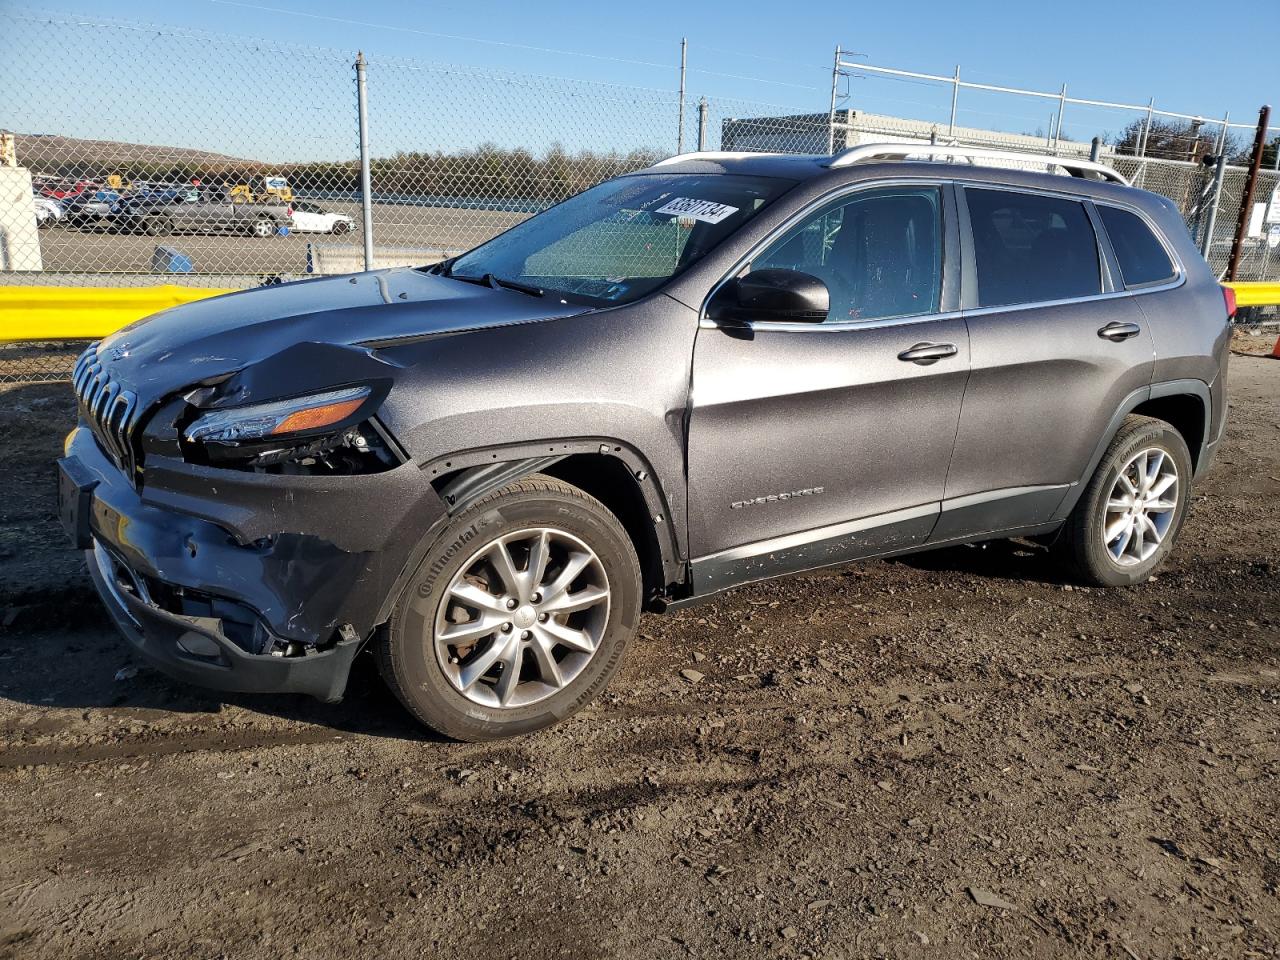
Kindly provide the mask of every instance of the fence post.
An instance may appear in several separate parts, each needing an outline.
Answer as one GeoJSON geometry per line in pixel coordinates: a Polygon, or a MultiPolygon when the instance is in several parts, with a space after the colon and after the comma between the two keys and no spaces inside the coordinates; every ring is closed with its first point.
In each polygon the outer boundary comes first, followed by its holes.
{"type": "Polygon", "coordinates": [[[362,51],[358,51],[355,66],[357,78],[357,98],[360,162],[360,181],[362,216],[364,268],[370,271],[374,266],[372,219],[372,199],[369,151],[366,62],[362,51]]]}
{"type": "Polygon", "coordinates": [[[1201,240],[1201,254],[1207,261],[1210,254],[1224,183],[1226,163],[1226,152],[1220,152],[1216,159],[1208,212],[1204,234],[1201,240]]]}
{"type": "Polygon", "coordinates": [[[1053,138],[1053,153],[1055,156],[1058,154],[1063,118],[1067,96],[1067,85],[1064,83],[1061,90],[1058,113],[1053,138]]]}
{"type": "Polygon", "coordinates": [[[704,95],[700,100],[699,105],[698,148],[699,152],[707,150],[708,103],[704,95]]]}
{"type": "Polygon", "coordinates": [[[956,65],[951,102],[949,126],[949,138],[954,144],[957,115],[958,99],[958,95],[960,87],[960,65],[956,65]]]}
{"type": "Polygon", "coordinates": [[[1102,143],[1101,137],[1095,136],[1092,140],[1091,144],[1090,157],[1091,162],[1099,162],[1100,154],[1102,143]]]}
{"type": "Polygon", "coordinates": [[[838,84],[840,72],[841,47],[837,46],[835,52],[830,100],[828,131],[828,143],[827,150],[828,154],[835,154],[835,121],[838,84]]]}
{"type": "Polygon", "coordinates": [[[681,58],[680,63],[678,109],[679,107],[677,155],[684,152],[685,109],[686,91],[687,51],[687,38],[681,38],[681,58]]]}
{"type": "Polygon", "coordinates": [[[1270,115],[1270,107],[1265,105],[1260,109],[1258,124],[1248,173],[1243,193],[1226,276],[1228,282],[1235,281],[1245,237],[1252,210],[1253,201],[1270,115]]]}

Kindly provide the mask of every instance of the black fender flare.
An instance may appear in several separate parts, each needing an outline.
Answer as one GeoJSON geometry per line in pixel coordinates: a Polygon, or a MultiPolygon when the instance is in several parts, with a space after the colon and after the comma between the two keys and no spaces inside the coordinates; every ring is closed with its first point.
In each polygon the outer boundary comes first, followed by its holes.
{"type": "MultiPolygon", "coordinates": [[[[1075,506],[1126,416],[1148,400],[1171,396],[1196,396],[1203,404],[1203,436],[1199,438],[1197,464],[1206,462],[1205,449],[1209,441],[1212,415],[1212,399],[1209,385],[1205,381],[1194,379],[1180,379],[1150,384],[1133,391],[1121,403],[1111,418],[1105,431],[1095,447],[1085,470],[1079,479],[1071,485],[1052,517],[1054,521],[1065,520],[1075,506]]],[[[1189,447],[1193,440],[1188,437],[1189,447]]]]}
{"type": "Polygon", "coordinates": [[[405,585],[438,539],[444,527],[451,519],[494,490],[540,471],[567,457],[582,454],[617,458],[626,466],[641,493],[653,524],[664,576],[669,584],[683,581],[687,562],[663,486],[644,454],[629,443],[609,436],[563,439],[549,439],[466,450],[439,456],[421,465],[422,472],[432,480],[449,476],[439,491],[447,514],[423,534],[418,545],[411,553],[379,611],[378,623],[385,622],[405,585]]]}

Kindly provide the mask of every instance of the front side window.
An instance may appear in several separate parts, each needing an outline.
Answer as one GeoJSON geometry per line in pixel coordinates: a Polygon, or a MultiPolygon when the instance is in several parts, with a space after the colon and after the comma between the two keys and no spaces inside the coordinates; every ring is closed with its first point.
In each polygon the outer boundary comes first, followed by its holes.
{"type": "Polygon", "coordinates": [[[604,182],[522,223],[458,258],[447,269],[447,275],[474,280],[510,281],[600,304],[627,303],[648,294],[699,260],[789,188],[794,181],[743,175],[687,174],[641,174],[604,182]]]}
{"type": "Polygon", "coordinates": [[[1097,209],[1117,259],[1124,283],[1127,288],[1171,279],[1175,274],[1175,269],[1166,250],[1143,220],[1134,213],[1112,206],[1099,205],[1097,209]]]}
{"type": "Polygon", "coordinates": [[[1101,293],[1101,270],[1096,236],[1084,205],[1077,201],[1043,195],[995,190],[965,188],[975,254],[979,307],[988,307],[1071,299],[1101,293]]]}
{"type": "Polygon", "coordinates": [[[791,269],[816,276],[827,285],[831,304],[829,319],[834,322],[878,320],[932,313],[939,309],[942,270],[941,209],[939,189],[933,187],[908,187],[863,192],[831,203],[789,231],[752,262],[751,269],[791,269]]]}

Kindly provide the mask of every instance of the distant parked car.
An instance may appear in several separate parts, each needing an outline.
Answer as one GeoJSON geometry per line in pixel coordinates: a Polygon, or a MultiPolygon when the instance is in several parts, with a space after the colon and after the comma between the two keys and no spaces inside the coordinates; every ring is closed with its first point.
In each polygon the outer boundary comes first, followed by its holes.
{"type": "Polygon", "coordinates": [[[274,236],[282,226],[292,227],[292,207],[286,204],[252,203],[234,202],[230,195],[220,188],[170,188],[131,197],[113,206],[110,222],[120,230],[156,236],[177,233],[205,234],[210,233],[247,233],[264,238],[274,236]]]}
{"type": "Polygon", "coordinates": [[[80,226],[105,225],[111,215],[114,206],[121,202],[121,194],[114,190],[102,189],[91,192],[87,191],[65,202],[66,218],[69,223],[80,226]]]}
{"type": "Polygon", "coordinates": [[[38,227],[43,228],[51,226],[63,219],[65,215],[64,207],[57,201],[44,196],[37,196],[32,198],[38,227]]]}
{"type": "Polygon", "coordinates": [[[339,234],[345,234],[353,229],[354,221],[352,217],[344,214],[325,211],[316,204],[304,201],[294,201],[293,206],[293,224],[292,228],[295,232],[339,234]]]}

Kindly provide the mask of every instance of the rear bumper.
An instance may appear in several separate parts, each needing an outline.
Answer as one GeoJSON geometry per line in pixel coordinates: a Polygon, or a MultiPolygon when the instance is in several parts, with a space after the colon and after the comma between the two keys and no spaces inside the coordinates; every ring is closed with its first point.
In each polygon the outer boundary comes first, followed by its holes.
{"type": "Polygon", "coordinates": [[[119,629],[142,657],[176,679],[226,691],[307,693],[324,700],[340,699],[355,654],[386,616],[422,544],[446,515],[444,505],[414,463],[380,474],[324,480],[312,477],[268,476],[193,468],[155,456],[148,465],[140,493],[103,451],[87,428],[80,427],[69,437],[60,467],[60,506],[67,529],[86,555],[95,585],[119,629]]]}

